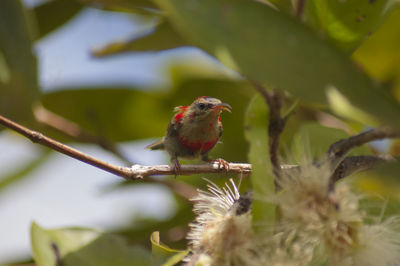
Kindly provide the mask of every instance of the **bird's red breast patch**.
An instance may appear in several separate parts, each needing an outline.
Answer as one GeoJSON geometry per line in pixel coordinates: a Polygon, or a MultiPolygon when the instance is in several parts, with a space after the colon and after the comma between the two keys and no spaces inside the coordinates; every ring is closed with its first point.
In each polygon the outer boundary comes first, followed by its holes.
{"type": "Polygon", "coordinates": [[[195,142],[187,140],[179,136],[179,140],[184,147],[191,149],[189,150],[196,151],[206,152],[208,151],[212,148],[214,147],[218,140],[218,138],[210,141],[203,142],[199,140],[200,141],[195,141],[195,142]]]}

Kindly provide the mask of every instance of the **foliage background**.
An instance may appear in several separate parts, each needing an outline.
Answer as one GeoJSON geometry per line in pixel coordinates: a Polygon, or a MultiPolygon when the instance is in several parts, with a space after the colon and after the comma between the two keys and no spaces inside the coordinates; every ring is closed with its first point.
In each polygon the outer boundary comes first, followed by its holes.
{"type": "MultiPolygon", "coordinates": [[[[147,143],[164,134],[174,106],[191,103],[196,96],[207,95],[219,98],[233,106],[233,114],[223,116],[224,128],[223,145],[218,145],[211,154],[232,161],[257,163],[257,158],[266,158],[265,151],[257,146],[260,141],[265,145],[268,114],[245,77],[287,90],[291,94],[289,104],[300,99],[282,137],[282,150],[295,158],[303,153],[298,143],[309,142],[314,156],[322,154],[331,143],[341,138],[384,123],[399,129],[400,65],[398,46],[400,39],[400,9],[397,1],[306,1],[302,21],[294,17],[292,1],[273,1],[278,12],[258,2],[241,0],[221,1],[170,0],[166,1],[128,0],[36,1],[32,4],[11,0],[3,0],[0,5],[0,113],[25,125],[66,143],[71,143],[99,157],[120,164],[126,163],[113,154],[106,152],[92,142],[115,143],[131,162],[153,164],[166,161],[166,157],[141,150],[147,143]],[[38,120],[38,105],[74,123],[90,137],[71,137],[38,120]],[[106,19],[93,26],[95,30],[82,33],[88,41],[85,54],[90,60],[78,61],[74,49],[81,41],[78,35],[62,38],[66,31],[79,31],[87,22],[82,17],[91,11],[106,19]],[[49,78],[44,75],[46,59],[39,46],[58,38],[65,43],[53,52],[60,69],[47,69],[49,78]],[[63,65],[75,66],[70,76],[63,75],[63,65]],[[114,22],[122,28],[110,27],[114,22]]],[[[124,182],[102,172],[102,181],[97,181],[98,171],[69,159],[37,147],[33,148],[25,140],[2,129],[2,168],[0,182],[1,208],[21,215],[20,231],[28,235],[27,221],[38,221],[31,230],[36,261],[41,266],[54,255],[44,241],[48,238],[62,240],[68,234],[88,235],[97,241],[69,243],[61,253],[71,255],[70,259],[76,264],[74,253],[93,258],[92,251],[115,242],[127,248],[125,242],[115,236],[91,231],[47,231],[39,226],[92,226],[112,232],[136,245],[136,251],[126,251],[126,263],[132,262],[132,252],[143,252],[144,261],[149,255],[138,247],[151,249],[150,236],[153,231],[160,231],[162,240],[174,248],[184,249],[187,225],[193,218],[190,203],[170,192],[163,185],[144,182],[124,182]],[[39,182],[38,176],[51,176],[53,195],[40,195],[48,181],[39,182]],[[90,206],[85,204],[85,197],[79,197],[79,193],[98,194],[90,206]],[[91,190],[78,192],[83,180],[91,180],[91,190]],[[29,211],[35,205],[46,206],[47,211],[42,213],[29,211]],[[107,210],[113,214],[101,221],[88,213],[98,213],[102,218],[107,210]],[[69,212],[68,201],[79,211],[69,212]],[[125,195],[113,201],[112,195],[125,195]],[[32,201],[32,190],[38,197],[32,201]]],[[[399,212],[397,164],[383,174],[371,173],[353,178],[357,189],[381,195],[377,205],[388,204],[388,213],[399,212]]],[[[252,185],[257,189],[265,189],[265,164],[259,164],[251,182],[245,180],[240,189],[245,190],[252,185]]],[[[356,151],[363,154],[385,150],[397,155],[398,143],[386,142],[356,151]]],[[[204,181],[198,176],[177,178],[196,187],[204,187],[204,181]]],[[[17,261],[31,258],[22,252],[22,257],[3,256],[8,260],[17,261]]],[[[210,176],[217,183],[225,183],[225,178],[210,176]]],[[[125,249],[107,252],[113,258],[125,249]]],[[[2,230],[9,232],[10,224],[4,224],[2,230]]]]}

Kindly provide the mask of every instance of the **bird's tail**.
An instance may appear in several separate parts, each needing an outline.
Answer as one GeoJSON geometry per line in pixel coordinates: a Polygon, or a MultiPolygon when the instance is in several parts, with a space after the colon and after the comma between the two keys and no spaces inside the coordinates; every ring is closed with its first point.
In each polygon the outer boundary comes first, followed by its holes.
{"type": "Polygon", "coordinates": [[[146,149],[157,150],[163,150],[164,148],[164,140],[162,139],[160,140],[159,140],[147,146],[146,145],[146,149]]]}

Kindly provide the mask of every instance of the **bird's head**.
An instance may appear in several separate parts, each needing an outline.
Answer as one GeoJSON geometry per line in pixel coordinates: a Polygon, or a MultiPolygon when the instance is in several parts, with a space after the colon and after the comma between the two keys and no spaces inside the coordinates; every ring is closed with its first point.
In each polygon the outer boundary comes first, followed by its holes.
{"type": "Polygon", "coordinates": [[[222,111],[226,111],[231,112],[231,107],[229,104],[221,102],[219,99],[205,96],[201,96],[203,97],[198,97],[189,107],[187,110],[187,115],[193,119],[198,120],[202,120],[217,119],[221,113],[222,111]]]}

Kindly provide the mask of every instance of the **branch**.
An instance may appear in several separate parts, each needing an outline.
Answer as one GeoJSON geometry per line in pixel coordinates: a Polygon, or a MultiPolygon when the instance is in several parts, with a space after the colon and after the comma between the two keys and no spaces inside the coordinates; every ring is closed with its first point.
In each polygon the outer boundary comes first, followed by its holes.
{"type": "Polygon", "coordinates": [[[20,134],[29,139],[34,143],[40,144],[76,159],[106,171],[122,177],[126,179],[134,179],[132,172],[129,167],[123,167],[117,166],[104,162],[93,157],[68,146],[52,139],[46,136],[39,132],[31,130],[0,115],[0,124],[20,134]]]}
{"type": "Polygon", "coordinates": [[[286,119],[281,117],[281,112],[283,101],[283,97],[277,90],[271,93],[266,90],[263,86],[254,82],[252,83],[255,88],[264,98],[270,110],[269,119],[268,129],[269,141],[269,151],[271,163],[273,168],[273,172],[275,176],[275,186],[278,191],[280,190],[279,180],[281,177],[281,167],[279,155],[280,136],[283,131],[285,125],[286,119]]]}
{"type": "Polygon", "coordinates": [[[304,9],[306,2],[306,0],[298,0],[295,5],[295,16],[301,21],[303,17],[304,9]]]}
{"type": "Polygon", "coordinates": [[[331,145],[325,157],[330,163],[334,169],[343,159],[346,154],[352,149],[356,147],[375,140],[379,140],[387,138],[396,138],[400,137],[399,133],[387,127],[378,128],[372,129],[354,136],[348,137],[350,138],[340,140],[331,145]]]}
{"type": "Polygon", "coordinates": [[[351,175],[358,172],[365,171],[375,168],[380,165],[386,162],[390,162],[395,161],[393,157],[389,155],[369,155],[365,156],[350,156],[343,159],[330,178],[329,183],[329,192],[333,192],[335,183],[340,180],[347,176],[351,175]]]}
{"type": "MultiPolygon", "coordinates": [[[[126,179],[131,180],[141,179],[150,175],[157,175],[176,174],[173,168],[169,165],[147,166],[135,165],[131,167],[126,167],[113,165],[81,152],[73,148],[52,139],[36,131],[31,130],[0,115],[0,124],[10,129],[15,131],[29,139],[34,143],[40,144],[76,159],[126,179]]],[[[184,175],[208,173],[213,173],[228,174],[237,173],[250,174],[251,170],[251,165],[247,164],[231,163],[230,162],[228,170],[219,168],[218,161],[212,164],[192,165],[182,165],[181,170],[179,174],[184,175]]]]}
{"type": "MultiPolygon", "coordinates": [[[[218,162],[206,164],[186,165],[181,165],[179,173],[181,175],[204,174],[216,173],[223,174],[231,174],[233,173],[238,174],[249,175],[251,172],[251,165],[244,163],[229,163],[229,168],[228,170],[220,168],[218,162]]],[[[137,164],[132,166],[132,171],[135,175],[136,178],[143,178],[151,175],[176,175],[175,169],[169,165],[159,165],[151,166],[139,165],[137,164]]]]}

